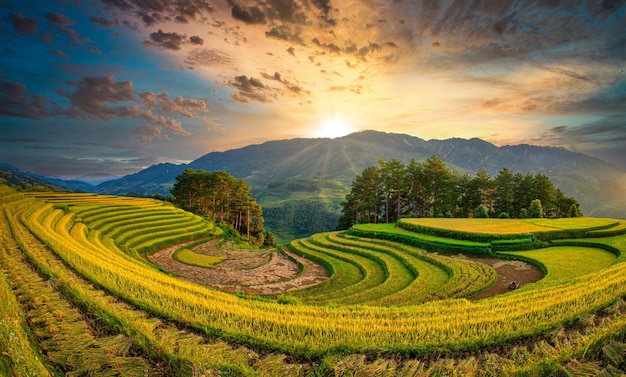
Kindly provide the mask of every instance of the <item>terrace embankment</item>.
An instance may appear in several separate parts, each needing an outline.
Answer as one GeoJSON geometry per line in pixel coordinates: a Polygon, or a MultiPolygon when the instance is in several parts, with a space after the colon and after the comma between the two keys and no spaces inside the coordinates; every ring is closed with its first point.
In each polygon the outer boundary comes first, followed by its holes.
{"type": "MultiPolygon", "coordinates": [[[[235,249],[230,250],[218,247],[219,240],[212,240],[194,247],[193,251],[199,254],[226,257],[225,261],[212,268],[206,268],[187,265],[174,259],[173,253],[188,243],[170,246],[150,256],[150,260],[166,270],[192,282],[231,292],[241,292],[249,294],[274,295],[311,286],[328,278],[328,270],[316,263],[285,250],[293,258],[306,267],[302,274],[300,267],[285,255],[277,251],[265,250],[250,251],[235,249]]],[[[526,262],[493,258],[469,258],[461,253],[454,256],[486,264],[494,268],[498,275],[496,283],[490,288],[471,297],[474,300],[490,297],[510,291],[509,284],[516,281],[521,287],[539,280],[544,276],[538,268],[526,262]]]]}

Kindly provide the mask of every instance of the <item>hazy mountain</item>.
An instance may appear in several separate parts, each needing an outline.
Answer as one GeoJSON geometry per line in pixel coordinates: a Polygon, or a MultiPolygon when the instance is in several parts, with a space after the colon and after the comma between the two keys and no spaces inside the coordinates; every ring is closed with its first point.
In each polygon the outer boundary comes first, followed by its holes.
{"type": "Polygon", "coordinates": [[[68,189],[54,184],[45,179],[39,177],[31,173],[21,171],[21,170],[16,167],[9,164],[0,164],[0,183],[4,183],[11,187],[18,187],[26,189],[31,189],[37,187],[45,187],[47,190],[61,192],[70,190],[68,189]]]}
{"type": "Polygon", "coordinates": [[[122,177],[116,176],[104,173],[92,173],[94,174],[89,174],[76,177],[73,180],[87,183],[94,186],[108,181],[118,179],[122,177]]]}
{"type": "Polygon", "coordinates": [[[160,164],[151,166],[136,173],[102,183],[96,187],[96,192],[120,195],[141,196],[150,196],[157,193],[168,195],[177,175],[181,174],[187,167],[186,165],[177,165],[169,163],[162,163],[160,164]]]}
{"type": "MultiPolygon", "coordinates": [[[[222,152],[209,153],[188,164],[175,165],[167,163],[155,165],[131,175],[101,183],[94,187],[85,182],[45,179],[57,185],[77,190],[122,195],[149,196],[157,193],[168,195],[177,175],[187,168],[210,170],[224,170],[236,177],[245,179],[252,189],[253,194],[270,218],[279,219],[286,204],[304,200],[324,203],[328,214],[337,214],[355,176],[368,166],[376,165],[379,157],[386,161],[396,157],[407,164],[411,158],[421,161],[435,154],[441,156],[451,169],[472,174],[482,167],[493,177],[503,168],[524,173],[543,173],[568,196],[572,196],[580,201],[582,211],[586,216],[626,218],[626,173],[601,160],[560,148],[523,145],[498,147],[481,139],[424,140],[413,136],[372,131],[364,131],[334,139],[297,139],[273,141],[222,152]]],[[[304,202],[292,208],[309,208],[304,202]]],[[[34,180],[36,175],[25,172],[34,180]]]]}
{"type": "Polygon", "coordinates": [[[505,167],[513,171],[546,174],[566,195],[575,197],[580,201],[583,212],[589,216],[626,217],[626,174],[605,161],[561,148],[522,145],[498,147],[481,139],[470,139],[426,140],[403,134],[392,134],[374,131],[364,131],[334,139],[297,139],[273,141],[222,152],[211,152],[186,165],[158,164],[134,174],[100,184],[95,191],[102,193],[142,195],[167,194],[177,175],[187,168],[201,169],[210,171],[224,170],[238,178],[244,178],[251,187],[255,196],[263,206],[274,207],[279,202],[295,199],[319,199],[331,202],[335,208],[348,191],[352,181],[365,167],[377,164],[379,158],[386,160],[397,158],[406,163],[412,158],[421,161],[435,154],[440,155],[452,169],[464,173],[473,173],[483,167],[492,177],[505,167]],[[286,181],[299,183],[295,185],[279,184],[286,181]],[[293,186],[308,188],[294,191],[293,186]]]}

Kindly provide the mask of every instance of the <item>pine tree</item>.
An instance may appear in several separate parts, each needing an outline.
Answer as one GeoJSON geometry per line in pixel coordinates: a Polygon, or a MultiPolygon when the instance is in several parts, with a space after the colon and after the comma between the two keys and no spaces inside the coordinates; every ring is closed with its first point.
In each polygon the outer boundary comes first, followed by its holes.
{"type": "Polygon", "coordinates": [[[530,204],[529,208],[527,213],[529,218],[542,218],[543,216],[543,210],[541,201],[538,199],[534,199],[530,204]]]}

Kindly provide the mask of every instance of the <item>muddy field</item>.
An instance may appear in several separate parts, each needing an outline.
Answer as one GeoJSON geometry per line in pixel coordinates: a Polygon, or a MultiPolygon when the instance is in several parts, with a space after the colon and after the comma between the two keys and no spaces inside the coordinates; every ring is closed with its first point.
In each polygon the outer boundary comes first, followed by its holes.
{"type": "MultiPolygon", "coordinates": [[[[217,247],[219,240],[213,240],[191,248],[195,252],[200,254],[226,257],[225,261],[218,264],[213,268],[205,268],[192,266],[179,262],[173,258],[174,251],[186,245],[175,245],[160,251],[149,257],[150,260],[164,269],[188,281],[231,292],[243,292],[249,294],[273,295],[314,285],[328,278],[328,273],[325,268],[309,260],[293,254],[287,248],[285,251],[289,257],[275,250],[242,250],[226,246],[217,247]],[[290,257],[305,266],[304,271],[293,261],[290,257]]],[[[491,258],[471,258],[472,260],[487,264],[496,270],[499,278],[491,288],[470,298],[480,299],[508,292],[510,282],[517,282],[521,287],[541,279],[543,275],[536,267],[524,262],[491,258]]],[[[468,258],[463,255],[454,255],[453,257],[468,258]]]]}

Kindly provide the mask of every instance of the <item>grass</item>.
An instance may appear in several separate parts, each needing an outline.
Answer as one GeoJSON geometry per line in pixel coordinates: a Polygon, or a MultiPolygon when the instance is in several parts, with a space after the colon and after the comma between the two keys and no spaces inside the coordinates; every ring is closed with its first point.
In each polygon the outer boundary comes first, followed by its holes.
{"type": "Polygon", "coordinates": [[[217,264],[222,262],[227,258],[218,256],[211,256],[199,254],[189,249],[185,248],[181,248],[176,251],[173,256],[176,260],[182,263],[194,266],[206,268],[213,268],[217,264]]]}
{"type": "Polygon", "coordinates": [[[540,262],[546,268],[548,272],[546,276],[538,282],[527,287],[538,286],[549,286],[564,283],[573,279],[600,271],[612,265],[616,260],[616,256],[608,251],[595,248],[571,246],[559,246],[542,249],[518,252],[506,252],[501,254],[516,256],[520,256],[540,262]]]}
{"type": "Polygon", "coordinates": [[[442,229],[471,233],[506,235],[522,234],[560,230],[584,230],[608,226],[616,223],[616,219],[594,218],[581,217],[579,218],[549,219],[490,219],[492,218],[480,219],[476,218],[468,219],[428,218],[402,219],[401,222],[428,227],[442,229]]]}

